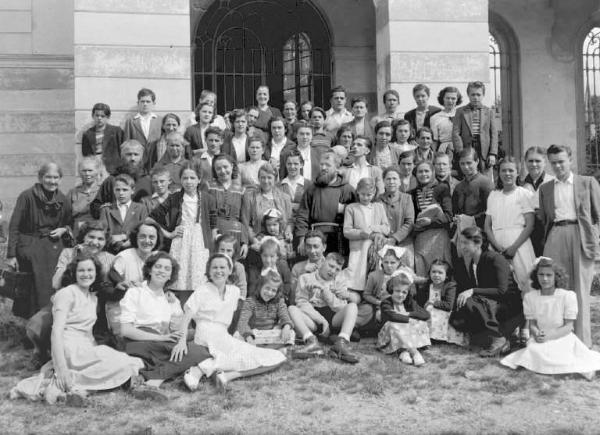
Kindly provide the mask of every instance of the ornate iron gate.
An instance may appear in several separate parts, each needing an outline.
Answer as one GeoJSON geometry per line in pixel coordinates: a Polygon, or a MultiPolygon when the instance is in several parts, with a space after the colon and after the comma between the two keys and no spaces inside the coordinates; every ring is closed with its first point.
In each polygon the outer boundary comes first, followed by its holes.
{"type": "Polygon", "coordinates": [[[583,75],[584,97],[584,115],[585,137],[585,154],[586,172],[598,176],[600,173],[600,138],[599,138],[600,126],[600,28],[597,27],[592,29],[585,39],[583,46],[583,75]]]}
{"type": "Polygon", "coordinates": [[[255,89],[262,84],[269,86],[272,106],[281,107],[285,99],[293,99],[299,102],[308,98],[322,106],[328,99],[331,86],[331,73],[330,38],[325,21],[310,2],[291,0],[234,0],[230,2],[215,1],[199,21],[194,47],[194,97],[196,102],[203,88],[212,90],[218,94],[217,109],[220,114],[235,108],[247,107],[255,104],[255,89]]]}

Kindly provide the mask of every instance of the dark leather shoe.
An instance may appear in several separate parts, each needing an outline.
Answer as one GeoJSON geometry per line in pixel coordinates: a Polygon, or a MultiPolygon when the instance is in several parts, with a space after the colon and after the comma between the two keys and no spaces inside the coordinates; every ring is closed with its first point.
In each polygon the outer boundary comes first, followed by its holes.
{"type": "Polygon", "coordinates": [[[357,356],[351,352],[348,341],[342,338],[338,337],[334,344],[330,349],[330,356],[337,358],[341,360],[352,364],[356,364],[359,360],[357,356]]]}
{"type": "Polygon", "coordinates": [[[478,354],[482,357],[497,357],[504,354],[508,353],[510,350],[510,344],[505,337],[493,337],[491,343],[488,348],[483,350],[478,354]]]}

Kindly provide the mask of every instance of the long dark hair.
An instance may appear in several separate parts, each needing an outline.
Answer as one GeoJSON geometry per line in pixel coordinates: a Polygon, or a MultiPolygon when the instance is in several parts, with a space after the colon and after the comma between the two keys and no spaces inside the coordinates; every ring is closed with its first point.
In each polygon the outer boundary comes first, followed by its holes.
{"type": "Polygon", "coordinates": [[[96,257],[84,251],[77,254],[73,260],[68,264],[64,273],[61,280],[61,287],[65,287],[76,283],[76,270],[79,263],[85,261],[92,261],[94,265],[96,273],[96,276],[94,281],[90,287],[90,291],[95,291],[97,284],[101,281],[102,269],[101,263],[99,261],[96,257]]]}

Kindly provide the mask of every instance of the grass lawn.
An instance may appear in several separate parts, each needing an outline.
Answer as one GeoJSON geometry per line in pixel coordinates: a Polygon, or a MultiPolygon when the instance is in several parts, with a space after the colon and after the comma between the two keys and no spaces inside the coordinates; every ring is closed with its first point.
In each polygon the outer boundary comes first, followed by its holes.
{"type": "MultiPolygon", "coordinates": [[[[479,358],[476,354],[449,345],[437,345],[422,353],[428,364],[419,368],[404,365],[395,358],[377,352],[374,339],[364,339],[353,347],[361,354],[361,362],[353,366],[326,359],[288,361],[279,371],[258,377],[233,381],[226,393],[218,393],[210,383],[203,382],[198,392],[188,393],[180,379],[165,384],[164,389],[170,400],[165,404],[137,400],[121,390],[91,395],[85,407],[51,406],[41,403],[6,400],[9,390],[18,380],[30,375],[24,368],[30,352],[7,341],[0,343],[0,393],[4,399],[0,403],[0,433],[78,434],[82,433],[137,434],[205,433],[209,434],[358,433],[380,434],[393,433],[551,433],[555,434],[599,433],[600,379],[589,382],[576,375],[555,377],[537,375],[523,370],[513,371],[500,366],[497,360],[479,358]]],[[[600,297],[593,297],[594,342],[600,344],[600,297]]]]}

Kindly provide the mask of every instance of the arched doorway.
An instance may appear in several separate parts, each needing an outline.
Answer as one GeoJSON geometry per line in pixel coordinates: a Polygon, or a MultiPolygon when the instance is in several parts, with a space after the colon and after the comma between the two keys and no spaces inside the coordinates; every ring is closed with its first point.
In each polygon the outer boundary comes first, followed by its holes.
{"type": "Polygon", "coordinates": [[[328,99],[331,86],[331,39],[327,23],[315,6],[308,0],[215,0],[197,22],[193,47],[193,88],[195,103],[203,89],[213,90],[218,96],[217,109],[219,113],[255,104],[254,94],[257,87],[262,84],[268,85],[271,92],[271,105],[281,107],[285,98],[297,101],[311,100],[322,106],[328,99]]]}

